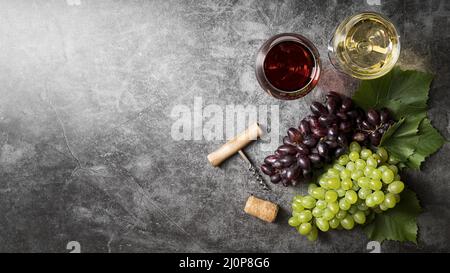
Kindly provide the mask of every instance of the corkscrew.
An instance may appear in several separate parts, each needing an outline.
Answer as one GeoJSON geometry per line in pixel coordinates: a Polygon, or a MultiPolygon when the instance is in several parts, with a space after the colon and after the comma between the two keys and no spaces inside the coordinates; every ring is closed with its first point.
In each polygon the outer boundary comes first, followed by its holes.
{"type": "Polygon", "coordinates": [[[270,189],[265,182],[261,174],[258,169],[254,166],[254,164],[250,161],[242,150],[239,150],[238,152],[242,159],[247,163],[248,167],[248,169],[251,173],[253,177],[260,186],[265,190],[270,190],[270,189]]]}
{"type": "Polygon", "coordinates": [[[262,135],[262,131],[258,124],[256,122],[252,125],[243,132],[236,136],[218,149],[207,156],[210,163],[214,166],[218,166],[225,160],[236,153],[239,153],[240,156],[248,166],[248,170],[250,171],[253,178],[259,185],[262,189],[266,190],[270,190],[264,179],[259,171],[246,155],[242,149],[254,140],[255,140],[262,135]]]}

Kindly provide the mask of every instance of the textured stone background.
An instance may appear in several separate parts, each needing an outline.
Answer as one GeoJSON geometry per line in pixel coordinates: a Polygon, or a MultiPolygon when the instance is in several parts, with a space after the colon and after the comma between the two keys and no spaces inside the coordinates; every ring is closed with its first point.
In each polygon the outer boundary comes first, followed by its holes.
{"type": "MultiPolygon", "coordinates": [[[[169,136],[173,122],[169,113],[176,104],[192,106],[195,95],[201,97],[204,104],[280,105],[281,134],[306,114],[309,102],[329,89],[352,92],[358,83],[334,72],[326,57],[326,44],[334,28],[345,16],[364,10],[378,11],[388,16],[397,24],[402,40],[401,66],[434,72],[436,76],[430,96],[430,116],[433,123],[446,138],[450,137],[449,111],[450,1],[297,1],[97,1],[77,0],[31,1],[1,0],[0,5],[0,252],[67,252],[66,244],[73,240],[80,242],[82,252],[244,251],[285,252],[364,252],[367,240],[360,229],[350,232],[331,232],[312,245],[285,224],[288,217],[289,201],[295,192],[305,192],[304,187],[286,189],[277,185],[271,194],[264,193],[249,181],[249,176],[237,156],[230,159],[219,169],[211,168],[205,156],[224,141],[173,141],[169,136]],[[323,75],[318,88],[304,99],[286,102],[276,100],[262,92],[254,76],[254,55],[264,40],[279,32],[297,32],[309,37],[317,46],[322,56],[323,75]],[[242,208],[250,193],[276,201],[283,209],[276,224],[265,224],[244,214],[242,208]]],[[[425,211],[419,218],[420,231],[419,245],[384,242],[382,251],[402,252],[419,251],[450,251],[450,191],[450,149],[447,145],[424,164],[422,172],[408,173],[406,180],[420,196],[425,211]]],[[[255,144],[248,147],[248,153],[258,164],[267,155],[255,144]]]]}

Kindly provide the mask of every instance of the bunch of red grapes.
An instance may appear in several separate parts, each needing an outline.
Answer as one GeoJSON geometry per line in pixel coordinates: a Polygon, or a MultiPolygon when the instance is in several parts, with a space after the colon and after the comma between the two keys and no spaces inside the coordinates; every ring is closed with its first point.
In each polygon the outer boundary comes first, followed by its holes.
{"type": "Polygon", "coordinates": [[[281,146],[273,154],[266,157],[261,167],[262,172],[269,176],[272,183],[281,183],[285,186],[296,185],[303,180],[309,180],[312,176],[313,169],[321,168],[323,164],[330,163],[333,159],[347,152],[349,141],[354,140],[365,146],[379,145],[381,138],[384,133],[394,121],[387,109],[376,110],[370,109],[366,114],[364,110],[354,105],[352,99],[334,92],[329,92],[326,96],[326,101],[325,105],[319,102],[313,102],[310,106],[312,114],[301,120],[298,128],[289,128],[281,146]]]}

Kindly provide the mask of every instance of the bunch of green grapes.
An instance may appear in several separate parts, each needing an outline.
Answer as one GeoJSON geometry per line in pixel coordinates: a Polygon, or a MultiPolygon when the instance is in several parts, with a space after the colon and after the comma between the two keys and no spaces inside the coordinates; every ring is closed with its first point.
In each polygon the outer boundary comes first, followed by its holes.
{"type": "Polygon", "coordinates": [[[374,153],[369,149],[363,148],[356,142],[352,142],[349,147],[350,152],[339,157],[318,179],[318,185],[313,183],[308,186],[308,195],[304,196],[298,195],[294,197],[292,205],[292,217],[288,220],[289,224],[297,229],[299,233],[306,236],[310,240],[316,240],[319,230],[325,232],[331,229],[343,228],[350,231],[356,224],[364,224],[368,216],[373,212],[379,213],[395,207],[400,200],[399,194],[404,190],[404,183],[400,181],[395,159],[389,156],[385,148],[380,148],[374,153]]]}

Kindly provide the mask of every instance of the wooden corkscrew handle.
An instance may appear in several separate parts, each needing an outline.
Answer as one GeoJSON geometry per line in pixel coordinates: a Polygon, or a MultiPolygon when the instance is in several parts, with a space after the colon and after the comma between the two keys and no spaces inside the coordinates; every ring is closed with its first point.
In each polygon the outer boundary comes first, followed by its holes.
{"type": "Polygon", "coordinates": [[[250,143],[255,140],[262,135],[263,131],[259,126],[258,123],[254,123],[243,132],[239,134],[215,151],[209,154],[207,157],[210,163],[214,166],[219,166],[222,162],[242,149],[250,143]]]}

